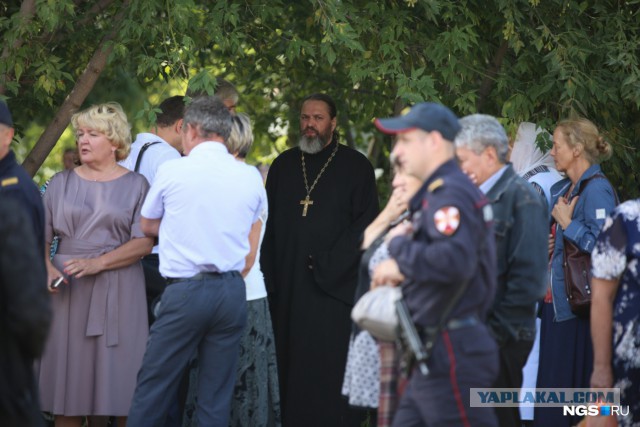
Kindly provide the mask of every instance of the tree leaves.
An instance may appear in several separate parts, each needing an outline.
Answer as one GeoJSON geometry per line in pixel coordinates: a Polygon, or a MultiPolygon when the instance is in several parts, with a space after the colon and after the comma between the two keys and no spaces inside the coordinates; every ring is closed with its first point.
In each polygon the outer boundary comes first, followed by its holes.
{"type": "MultiPolygon", "coordinates": [[[[320,0],[252,2],[184,0],[131,2],[113,45],[110,61],[95,90],[95,97],[121,97],[120,102],[138,105],[129,115],[149,120],[160,98],[184,89],[189,78],[191,87],[210,92],[215,86],[215,76],[224,75],[242,90],[240,109],[251,114],[256,130],[256,160],[267,161],[280,151],[287,140],[291,146],[297,139],[298,101],[305,95],[323,90],[337,100],[342,134],[363,152],[372,144],[385,144],[387,153],[389,140],[373,131],[372,118],[393,114],[401,106],[425,100],[442,102],[462,115],[480,111],[497,116],[512,131],[522,121],[533,121],[552,131],[555,122],[574,113],[593,120],[614,145],[615,157],[603,165],[627,196],[638,195],[638,183],[617,172],[634,169],[639,162],[638,141],[640,98],[640,21],[639,0],[625,2],[570,0],[496,0],[485,2],[430,0],[375,2],[360,0],[320,0]],[[146,99],[128,100],[131,90],[121,93],[103,88],[131,85],[147,91],[146,99]]],[[[20,15],[18,5],[0,1],[0,35],[7,54],[0,63],[0,90],[4,90],[21,128],[30,120],[45,125],[83,70],[124,0],[104,0],[96,3],[67,0],[41,0],[31,22],[20,15]]],[[[376,166],[388,167],[383,157],[376,166]]]]}

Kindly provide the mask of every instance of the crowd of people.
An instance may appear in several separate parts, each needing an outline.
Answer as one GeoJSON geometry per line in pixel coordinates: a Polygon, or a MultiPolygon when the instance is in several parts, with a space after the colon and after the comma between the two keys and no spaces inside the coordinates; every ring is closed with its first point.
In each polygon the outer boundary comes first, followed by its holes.
{"type": "Polygon", "coordinates": [[[56,427],[299,426],[501,426],[575,426],[581,419],[564,415],[561,407],[471,407],[471,388],[618,388],[630,414],[618,418],[618,426],[640,425],[639,306],[640,201],[634,199],[620,204],[615,190],[599,166],[613,151],[590,120],[575,118],[559,121],[551,136],[532,123],[521,123],[513,144],[497,118],[479,113],[460,118],[443,104],[420,102],[397,117],[375,119],[376,129],[395,138],[391,154],[392,190],[385,208],[379,210],[374,168],[364,155],[338,141],[336,104],[329,95],[317,93],[301,99],[299,144],[277,156],[264,180],[257,168],[244,163],[254,141],[250,117],[235,110],[240,96],[231,83],[221,81],[215,96],[197,93],[167,98],[160,105],[156,123],[132,141],[130,124],[121,106],[111,101],[81,110],[71,117],[77,149],[65,152],[65,170],[51,177],[42,196],[10,151],[14,121],[6,104],[0,102],[0,357],[0,423],[4,426],[42,426],[48,418],[56,427]],[[354,325],[350,316],[353,305],[365,292],[385,286],[399,287],[424,354],[419,356],[403,334],[387,342],[354,325]],[[573,279],[566,270],[569,250],[587,257],[591,306],[578,311],[566,291],[573,279]],[[541,151],[537,139],[547,137],[554,141],[550,152],[541,151]]]}

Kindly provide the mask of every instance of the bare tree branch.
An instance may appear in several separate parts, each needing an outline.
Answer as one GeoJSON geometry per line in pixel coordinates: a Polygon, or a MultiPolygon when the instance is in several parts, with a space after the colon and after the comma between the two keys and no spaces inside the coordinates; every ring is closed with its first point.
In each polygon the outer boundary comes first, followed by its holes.
{"type": "Polygon", "coordinates": [[[30,175],[34,176],[61,136],[68,124],[73,113],[78,110],[94,86],[105,67],[113,47],[109,42],[114,39],[119,29],[119,25],[129,5],[129,1],[125,0],[119,12],[112,21],[115,25],[109,33],[103,38],[82,74],[78,78],[74,87],[60,107],[55,117],[40,137],[23,163],[24,167],[30,175]]]}

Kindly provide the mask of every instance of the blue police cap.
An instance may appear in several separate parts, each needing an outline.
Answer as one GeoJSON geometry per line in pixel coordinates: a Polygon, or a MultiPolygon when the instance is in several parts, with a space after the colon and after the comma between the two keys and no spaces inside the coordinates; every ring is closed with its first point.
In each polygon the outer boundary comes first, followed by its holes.
{"type": "Polygon", "coordinates": [[[13,127],[13,123],[11,114],[7,105],[4,101],[0,100],[0,124],[3,124],[9,127],[13,127]]]}
{"type": "Polygon", "coordinates": [[[451,110],[441,104],[430,102],[423,102],[412,107],[405,113],[393,118],[375,119],[375,126],[381,131],[388,134],[396,134],[408,131],[414,129],[421,129],[427,132],[437,131],[446,139],[452,142],[461,128],[458,118],[451,110]]]}

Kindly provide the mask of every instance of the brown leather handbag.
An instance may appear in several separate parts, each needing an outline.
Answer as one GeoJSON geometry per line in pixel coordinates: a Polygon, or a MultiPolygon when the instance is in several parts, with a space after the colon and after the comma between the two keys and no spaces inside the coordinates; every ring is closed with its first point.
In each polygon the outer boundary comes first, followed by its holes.
{"type": "MultiPolygon", "coordinates": [[[[591,253],[580,250],[575,244],[563,237],[563,266],[565,290],[572,311],[577,317],[588,318],[590,314],[591,296],[591,253]]],[[[603,174],[596,174],[591,177],[583,181],[579,191],[576,196],[580,195],[591,179],[607,179],[603,174]]],[[[617,195],[614,188],[613,190],[617,206],[618,202],[617,195]]]]}
{"type": "Polygon", "coordinates": [[[564,237],[563,265],[565,289],[572,312],[576,315],[583,318],[588,318],[590,313],[591,297],[591,254],[581,250],[575,245],[564,237]]]}

